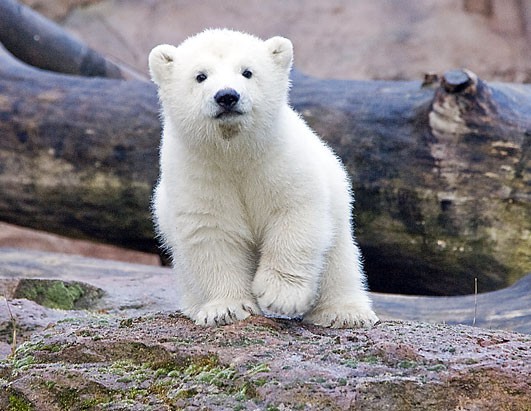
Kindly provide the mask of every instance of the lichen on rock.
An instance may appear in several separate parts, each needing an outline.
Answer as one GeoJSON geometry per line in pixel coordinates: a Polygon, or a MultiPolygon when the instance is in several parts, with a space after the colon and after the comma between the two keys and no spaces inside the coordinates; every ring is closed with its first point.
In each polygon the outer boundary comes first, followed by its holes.
{"type": "Polygon", "coordinates": [[[18,284],[13,293],[13,298],[24,298],[46,307],[67,310],[87,309],[92,307],[98,299],[102,297],[104,293],[103,290],[88,284],[76,281],[51,280],[47,279],[23,279],[19,280],[18,284]]]}
{"type": "Polygon", "coordinates": [[[2,383],[5,388],[0,395],[0,403],[16,403],[29,410],[67,409],[108,410],[238,409],[243,410],[265,409],[394,410],[422,410],[475,409],[526,410],[531,390],[528,376],[531,372],[531,336],[522,334],[460,326],[414,322],[387,321],[370,330],[335,330],[306,325],[294,321],[255,317],[229,326],[214,328],[199,327],[180,315],[159,314],[122,320],[111,315],[61,322],[38,334],[18,349],[15,358],[2,362],[2,383]]]}

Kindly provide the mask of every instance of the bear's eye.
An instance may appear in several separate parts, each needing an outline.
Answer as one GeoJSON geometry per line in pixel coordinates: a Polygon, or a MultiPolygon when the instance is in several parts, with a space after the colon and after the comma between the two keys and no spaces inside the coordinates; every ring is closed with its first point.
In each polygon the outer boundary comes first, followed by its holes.
{"type": "Polygon", "coordinates": [[[207,79],[207,75],[203,73],[199,73],[196,77],[196,81],[199,83],[201,83],[207,79]]]}
{"type": "Polygon", "coordinates": [[[253,73],[248,69],[247,69],[243,71],[242,74],[245,78],[250,79],[252,77],[253,73]]]}

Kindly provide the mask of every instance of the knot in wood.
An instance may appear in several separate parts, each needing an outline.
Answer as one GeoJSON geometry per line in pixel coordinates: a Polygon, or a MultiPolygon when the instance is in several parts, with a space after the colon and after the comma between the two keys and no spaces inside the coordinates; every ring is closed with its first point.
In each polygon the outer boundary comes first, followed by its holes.
{"type": "Polygon", "coordinates": [[[438,85],[439,79],[439,75],[436,73],[430,72],[424,74],[424,78],[421,87],[426,88],[426,87],[430,87],[436,85],[438,85]]]}
{"type": "Polygon", "coordinates": [[[459,93],[463,91],[468,87],[474,83],[474,81],[467,71],[463,70],[452,70],[445,73],[442,79],[441,84],[445,91],[452,94],[459,93]]]}

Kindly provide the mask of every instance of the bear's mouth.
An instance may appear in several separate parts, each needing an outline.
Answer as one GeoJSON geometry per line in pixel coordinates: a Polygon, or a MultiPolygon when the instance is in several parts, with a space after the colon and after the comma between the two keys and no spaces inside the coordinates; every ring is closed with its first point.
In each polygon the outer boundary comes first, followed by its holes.
{"type": "Polygon", "coordinates": [[[244,114],[242,111],[235,109],[231,110],[220,110],[215,116],[216,119],[226,119],[238,117],[244,114]]]}

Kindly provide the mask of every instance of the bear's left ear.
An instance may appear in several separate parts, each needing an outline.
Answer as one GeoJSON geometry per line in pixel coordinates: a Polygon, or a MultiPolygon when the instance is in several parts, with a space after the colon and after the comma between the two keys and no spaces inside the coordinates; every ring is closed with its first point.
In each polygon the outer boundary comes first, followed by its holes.
{"type": "Polygon", "coordinates": [[[169,78],[172,70],[177,48],[173,46],[165,44],[157,46],[150,52],[148,60],[149,62],[149,68],[152,80],[158,85],[160,86],[163,81],[169,78]]]}
{"type": "Polygon", "coordinates": [[[293,48],[292,44],[290,40],[280,36],[276,36],[269,39],[265,41],[267,48],[271,54],[274,61],[279,66],[287,71],[289,71],[291,67],[293,58],[293,48]]]}

